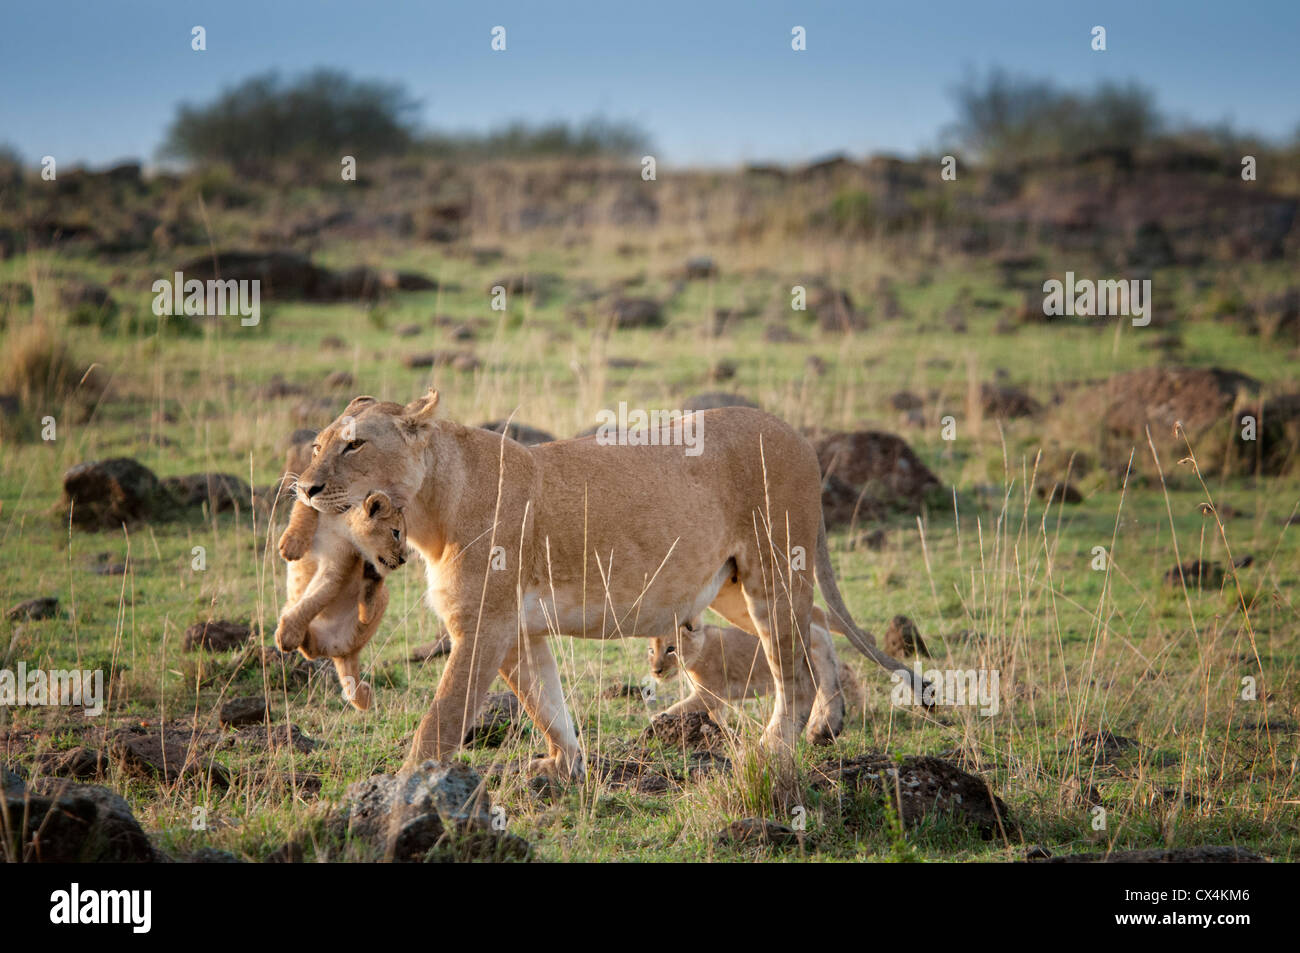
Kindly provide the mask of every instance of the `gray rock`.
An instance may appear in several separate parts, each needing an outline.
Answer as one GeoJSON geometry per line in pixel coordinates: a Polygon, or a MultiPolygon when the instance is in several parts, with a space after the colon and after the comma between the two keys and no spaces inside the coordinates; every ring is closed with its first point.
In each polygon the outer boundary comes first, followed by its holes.
{"type": "Polygon", "coordinates": [[[519,838],[493,830],[489,799],[479,775],[465,764],[428,761],[393,775],[379,775],[350,786],[333,822],[336,832],[366,843],[389,862],[418,862],[430,859],[523,859],[529,846],[519,838]]]}

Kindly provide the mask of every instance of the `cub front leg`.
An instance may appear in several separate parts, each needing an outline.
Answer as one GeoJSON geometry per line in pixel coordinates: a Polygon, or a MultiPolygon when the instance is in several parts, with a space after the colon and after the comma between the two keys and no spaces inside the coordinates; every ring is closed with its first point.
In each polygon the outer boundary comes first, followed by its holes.
{"type": "Polygon", "coordinates": [[[306,637],[308,625],[336,597],[355,567],[327,562],[323,562],[298,602],[285,609],[278,623],[275,635],[276,645],[283,651],[290,651],[302,645],[306,637]]]}
{"type": "Polygon", "coordinates": [[[299,500],[295,500],[288,525],[279,540],[278,547],[281,556],[287,561],[295,561],[300,559],[309,551],[316,532],[320,514],[299,500]]]}

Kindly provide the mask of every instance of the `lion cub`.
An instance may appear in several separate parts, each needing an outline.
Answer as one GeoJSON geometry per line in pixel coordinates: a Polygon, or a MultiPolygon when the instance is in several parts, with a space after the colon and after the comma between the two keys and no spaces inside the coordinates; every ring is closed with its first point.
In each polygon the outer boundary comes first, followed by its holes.
{"type": "Polygon", "coordinates": [[[390,598],[383,581],[388,572],[405,563],[405,526],[403,514],[384,492],[371,493],[360,507],[353,507],[341,516],[321,520],[319,512],[296,500],[290,521],[279,542],[280,553],[288,562],[288,601],[275,632],[276,645],[285,652],[297,648],[308,659],[327,656],[333,660],[345,697],[357,710],[369,709],[372,699],[371,685],[360,680],[359,654],[378,628],[390,598]]]}
{"type": "MultiPolygon", "coordinates": [[[[728,702],[771,693],[774,681],[759,639],[739,628],[701,625],[698,618],[679,627],[676,639],[654,638],[649,651],[653,676],[665,680],[680,666],[693,688],[691,695],[667,709],[664,716],[704,710],[716,721],[721,721],[728,702]]],[[[849,667],[837,659],[829,631],[814,623],[809,654],[817,690],[805,737],[812,744],[829,744],[842,730],[846,698],[861,710],[863,703],[862,687],[849,667]]]]}

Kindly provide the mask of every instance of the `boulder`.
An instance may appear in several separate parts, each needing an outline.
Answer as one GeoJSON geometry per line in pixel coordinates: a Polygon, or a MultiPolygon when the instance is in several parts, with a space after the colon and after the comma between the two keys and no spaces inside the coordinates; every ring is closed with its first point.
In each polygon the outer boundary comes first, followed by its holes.
{"type": "Polygon", "coordinates": [[[153,472],[132,458],[113,458],[106,460],[79,464],[69,469],[63,476],[63,495],[60,505],[61,514],[69,514],[73,525],[86,529],[115,529],[124,524],[171,516],[174,505],[171,497],[153,472]]]}
{"type": "Polygon", "coordinates": [[[494,829],[490,800],[478,774],[465,764],[428,761],[393,775],[379,775],[350,786],[339,809],[332,816],[330,824],[335,833],[363,843],[384,860],[392,862],[417,862],[433,859],[525,859],[529,849],[525,841],[494,829]]]}
{"type": "Polygon", "coordinates": [[[866,754],[848,759],[831,759],[814,768],[812,788],[823,791],[839,790],[880,796],[889,799],[893,809],[900,812],[904,825],[910,826],[933,814],[947,814],[975,826],[985,838],[1013,829],[1006,806],[981,778],[967,773],[949,762],[931,756],[907,756],[900,761],[882,754],[866,754]]]}
{"type": "Polygon", "coordinates": [[[15,784],[7,777],[0,801],[0,833],[15,855],[28,862],[47,863],[147,863],[156,860],[154,849],[123,798],[106,788],[42,778],[27,788],[20,781],[15,784]]]}

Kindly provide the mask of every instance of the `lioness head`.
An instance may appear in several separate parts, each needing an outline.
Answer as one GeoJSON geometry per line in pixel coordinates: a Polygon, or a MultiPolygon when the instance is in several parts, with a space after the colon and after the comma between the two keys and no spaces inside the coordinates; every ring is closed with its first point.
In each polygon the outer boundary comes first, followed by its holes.
{"type": "Polygon", "coordinates": [[[361,506],[351,508],[345,517],[357,547],[383,574],[402,566],[406,559],[406,543],[405,522],[401,510],[396,507],[386,493],[378,491],[367,496],[361,506]]]}
{"type": "Polygon", "coordinates": [[[396,506],[403,506],[414,496],[424,478],[420,441],[432,423],[438,400],[437,391],[431,391],[427,395],[407,405],[379,401],[369,396],[355,398],[340,416],[318,434],[313,447],[312,462],[298,475],[297,490],[299,500],[321,512],[338,513],[361,504],[372,489],[382,486],[396,506]]]}
{"type": "Polygon", "coordinates": [[[680,625],[676,636],[671,638],[652,638],[649,651],[652,674],[657,678],[662,679],[669,677],[677,671],[679,665],[689,670],[699,655],[702,637],[702,627],[697,619],[680,625]]]}

